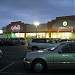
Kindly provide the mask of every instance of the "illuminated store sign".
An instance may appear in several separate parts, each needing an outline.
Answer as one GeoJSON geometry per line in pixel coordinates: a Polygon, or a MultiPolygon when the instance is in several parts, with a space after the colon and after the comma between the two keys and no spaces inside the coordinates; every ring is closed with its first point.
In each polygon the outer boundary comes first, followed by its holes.
{"type": "Polygon", "coordinates": [[[0,30],[0,34],[3,34],[3,30],[0,30]]]}
{"type": "Polygon", "coordinates": [[[59,27],[59,29],[73,29],[73,27],[71,26],[67,27],[59,27]]]}
{"type": "Polygon", "coordinates": [[[12,31],[16,30],[20,30],[21,26],[20,28],[20,25],[15,26],[17,25],[13,26],[11,26],[11,30],[14,30],[12,31]]]}
{"type": "Polygon", "coordinates": [[[63,26],[67,26],[67,21],[64,21],[63,24],[63,26]]]}

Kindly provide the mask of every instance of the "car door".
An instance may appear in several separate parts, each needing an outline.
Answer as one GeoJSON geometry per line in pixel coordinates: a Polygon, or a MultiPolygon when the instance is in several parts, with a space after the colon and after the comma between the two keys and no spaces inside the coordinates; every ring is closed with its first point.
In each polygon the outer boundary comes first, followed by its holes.
{"type": "Polygon", "coordinates": [[[70,43],[65,45],[61,48],[60,47],[60,52],[59,49],[56,53],[55,51],[54,58],[54,68],[75,68],[75,44],[74,43],[70,43]]]}
{"type": "Polygon", "coordinates": [[[39,39],[37,45],[37,46],[39,49],[43,49],[46,48],[46,39],[39,39]]]}
{"type": "Polygon", "coordinates": [[[52,48],[56,46],[58,44],[56,43],[52,43],[54,42],[50,39],[47,38],[42,40],[42,44],[41,44],[43,48],[52,48]]]}
{"type": "Polygon", "coordinates": [[[53,48],[54,47],[56,43],[52,43],[54,42],[50,39],[46,39],[45,48],[53,48]]]}

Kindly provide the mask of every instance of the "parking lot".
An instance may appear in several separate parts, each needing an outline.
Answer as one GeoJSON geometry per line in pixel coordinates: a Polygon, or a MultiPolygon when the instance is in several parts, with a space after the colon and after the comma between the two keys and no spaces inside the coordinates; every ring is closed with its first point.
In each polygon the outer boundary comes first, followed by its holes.
{"type": "Polygon", "coordinates": [[[24,46],[17,45],[19,46],[4,46],[0,47],[0,48],[3,52],[3,58],[4,59],[0,60],[0,73],[19,73],[17,74],[21,73],[25,73],[25,71],[26,71],[22,61],[24,56],[26,53],[27,52],[29,51],[26,51],[26,47],[23,45],[24,46]]]}
{"type": "MultiPolygon", "coordinates": [[[[37,75],[35,74],[40,75],[36,73],[35,73],[30,70],[27,70],[22,61],[24,56],[25,56],[26,53],[31,51],[32,50],[28,50],[25,46],[26,45],[19,45],[15,46],[1,46],[0,48],[3,52],[3,57],[1,61],[0,59],[0,75],[37,75]]],[[[51,75],[55,75],[58,74],[56,75],[65,74],[72,74],[70,75],[74,74],[74,72],[75,70],[47,70],[46,72],[39,74],[42,75],[48,75],[46,74],[51,75]]]]}

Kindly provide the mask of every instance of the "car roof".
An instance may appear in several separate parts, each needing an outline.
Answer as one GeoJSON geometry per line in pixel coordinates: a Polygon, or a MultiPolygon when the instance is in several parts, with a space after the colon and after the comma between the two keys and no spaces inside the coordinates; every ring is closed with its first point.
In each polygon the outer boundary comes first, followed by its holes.
{"type": "Polygon", "coordinates": [[[61,42],[64,43],[75,43],[75,41],[67,41],[65,42],[61,42]]]}

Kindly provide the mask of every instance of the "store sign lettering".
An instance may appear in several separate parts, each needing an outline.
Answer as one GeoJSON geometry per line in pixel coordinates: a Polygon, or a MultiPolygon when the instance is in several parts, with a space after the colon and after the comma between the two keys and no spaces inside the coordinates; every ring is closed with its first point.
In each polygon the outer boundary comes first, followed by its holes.
{"type": "Polygon", "coordinates": [[[12,31],[16,30],[20,30],[21,26],[20,28],[20,25],[16,25],[18,26],[11,26],[11,30],[14,30],[12,31]]]}
{"type": "Polygon", "coordinates": [[[59,27],[59,29],[73,29],[73,27],[71,26],[67,27],[59,27]]]}

